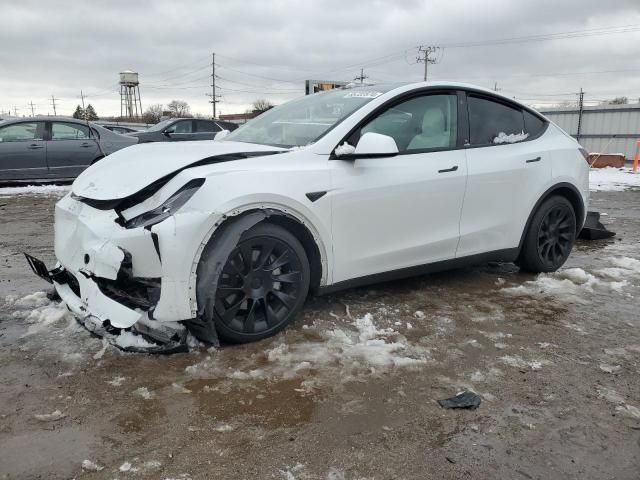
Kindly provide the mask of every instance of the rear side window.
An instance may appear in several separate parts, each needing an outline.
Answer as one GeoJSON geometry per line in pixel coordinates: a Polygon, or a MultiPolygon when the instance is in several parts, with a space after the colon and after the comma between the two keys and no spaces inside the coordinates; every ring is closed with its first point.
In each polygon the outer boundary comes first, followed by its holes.
{"type": "Polygon", "coordinates": [[[529,138],[538,136],[543,131],[546,126],[546,122],[540,118],[527,111],[524,111],[524,131],[529,134],[529,138]]]}
{"type": "Polygon", "coordinates": [[[525,129],[524,118],[522,110],[500,103],[483,98],[472,96],[468,96],[468,103],[470,134],[470,142],[473,146],[498,144],[503,143],[511,143],[524,140],[526,134],[525,129]]]}
{"type": "Polygon", "coordinates": [[[206,121],[199,120],[197,121],[196,122],[196,132],[216,132],[221,131],[215,123],[206,121]]]}
{"type": "Polygon", "coordinates": [[[62,123],[53,122],[51,129],[51,136],[52,140],[81,140],[90,138],[90,132],[89,127],[82,125],[62,123]]]}

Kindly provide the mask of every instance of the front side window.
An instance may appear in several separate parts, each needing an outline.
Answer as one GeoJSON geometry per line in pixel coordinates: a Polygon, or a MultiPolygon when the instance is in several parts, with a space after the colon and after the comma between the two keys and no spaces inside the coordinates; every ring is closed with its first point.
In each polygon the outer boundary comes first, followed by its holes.
{"type": "Polygon", "coordinates": [[[524,140],[529,136],[525,131],[523,112],[519,109],[498,102],[475,96],[468,96],[467,102],[468,104],[470,135],[470,142],[472,146],[490,145],[508,143],[513,143],[524,140]]]}
{"type": "Polygon", "coordinates": [[[0,127],[0,142],[8,142],[29,141],[42,140],[42,128],[39,129],[36,121],[31,123],[21,123],[0,127]]]}
{"type": "Polygon", "coordinates": [[[213,122],[205,121],[201,120],[197,120],[196,123],[196,132],[216,132],[220,131],[220,128],[213,122]]]}
{"type": "Polygon", "coordinates": [[[193,132],[192,125],[193,122],[190,120],[183,120],[177,122],[169,127],[166,131],[168,133],[173,133],[180,134],[191,133],[193,132]]]}
{"type": "Polygon", "coordinates": [[[232,141],[261,144],[288,148],[307,145],[316,141],[324,135],[336,125],[369,102],[396,86],[390,85],[376,85],[333,90],[305,96],[282,105],[270,109],[227,135],[223,141],[232,141]]]}
{"type": "Polygon", "coordinates": [[[431,94],[412,98],[389,108],[362,127],[356,134],[356,138],[351,138],[349,143],[355,146],[361,135],[370,132],[391,136],[395,140],[399,153],[409,153],[422,151],[455,148],[457,139],[457,97],[452,94],[431,94]]]}
{"type": "Polygon", "coordinates": [[[84,140],[90,138],[90,132],[89,127],[82,125],[63,123],[53,122],[52,127],[51,136],[52,140],[84,140]]]}

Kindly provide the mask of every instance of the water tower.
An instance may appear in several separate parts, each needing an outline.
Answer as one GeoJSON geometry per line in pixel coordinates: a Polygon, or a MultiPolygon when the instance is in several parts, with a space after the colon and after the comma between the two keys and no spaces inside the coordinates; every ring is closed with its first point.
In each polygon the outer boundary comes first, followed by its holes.
{"type": "Polygon", "coordinates": [[[127,70],[120,73],[120,78],[121,112],[121,117],[138,118],[142,115],[142,111],[139,87],[138,74],[139,73],[127,70]]]}

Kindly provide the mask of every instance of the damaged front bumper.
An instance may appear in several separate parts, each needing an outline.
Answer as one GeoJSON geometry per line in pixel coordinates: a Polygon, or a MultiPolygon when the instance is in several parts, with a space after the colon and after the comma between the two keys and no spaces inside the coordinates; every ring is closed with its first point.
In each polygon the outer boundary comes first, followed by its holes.
{"type": "Polygon", "coordinates": [[[215,220],[203,212],[190,212],[173,216],[149,228],[127,229],[118,223],[118,214],[113,210],[100,210],[67,195],[57,203],[55,213],[55,253],[59,264],[50,272],[41,261],[27,255],[27,259],[35,273],[51,282],[69,309],[88,330],[107,339],[116,346],[131,351],[175,351],[186,350],[187,330],[182,322],[188,322],[196,317],[197,307],[195,296],[194,262],[202,241],[215,220]],[[119,341],[121,332],[132,332],[144,336],[145,342],[119,341]],[[149,340],[156,344],[151,348],[139,348],[149,340]]]}

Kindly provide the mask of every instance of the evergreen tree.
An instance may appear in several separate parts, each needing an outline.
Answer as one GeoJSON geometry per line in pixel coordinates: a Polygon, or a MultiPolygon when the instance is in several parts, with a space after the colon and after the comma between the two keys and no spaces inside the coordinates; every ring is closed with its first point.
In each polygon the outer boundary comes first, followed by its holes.
{"type": "Polygon", "coordinates": [[[78,105],[75,111],[72,116],[73,118],[80,119],[84,119],[85,113],[86,112],[82,109],[80,105],[78,105]]]}
{"type": "Polygon", "coordinates": [[[86,119],[91,121],[96,120],[100,119],[99,118],[92,105],[88,104],[85,111],[85,117],[86,119]]]}

